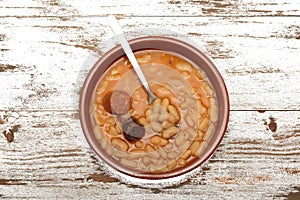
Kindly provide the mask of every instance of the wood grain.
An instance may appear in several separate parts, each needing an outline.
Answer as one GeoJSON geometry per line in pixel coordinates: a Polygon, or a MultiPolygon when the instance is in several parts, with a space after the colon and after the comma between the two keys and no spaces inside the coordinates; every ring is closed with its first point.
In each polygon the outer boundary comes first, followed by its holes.
{"type": "MultiPolygon", "coordinates": [[[[300,134],[299,113],[294,111],[281,112],[277,111],[260,113],[253,111],[232,111],[226,135],[220,146],[214,155],[205,166],[201,174],[181,185],[167,189],[150,190],[136,187],[132,185],[120,184],[117,180],[106,175],[96,159],[94,154],[86,148],[80,136],[81,132],[76,112],[68,111],[44,111],[28,112],[18,112],[19,116],[13,124],[20,125],[19,130],[15,133],[15,140],[11,144],[1,138],[0,143],[1,160],[0,173],[1,196],[7,198],[42,198],[46,196],[50,198],[82,198],[89,193],[90,198],[101,194],[103,198],[108,198],[112,195],[116,195],[120,198],[135,194],[133,198],[151,197],[158,198],[158,194],[164,198],[170,198],[174,195],[186,195],[190,198],[196,197],[205,198],[228,198],[238,196],[250,199],[283,196],[300,184],[300,154],[299,150],[300,134]],[[269,117],[274,117],[278,128],[276,132],[268,131],[269,117]],[[26,190],[32,190],[29,194],[26,190]]],[[[13,114],[6,112],[7,117],[13,114]]]]}
{"type": "Polygon", "coordinates": [[[105,16],[108,14],[114,14],[120,16],[204,16],[292,16],[299,15],[300,11],[299,10],[300,2],[297,0],[293,1],[263,0],[257,0],[253,1],[247,0],[226,0],[222,1],[216,0],[156,0],[149,1],[129,0],[125,1],[113,0],[103,0],[99,1],[93,0],[86,0],[83,4],[81,0],[44,0],[42,1],[30,0],[6,1],[0,3],[0,17],[37,18],[48,16],[58,17],[62,19],[67,19],[71,17],[78,16],[92,17],[95,16],[105,16]]]}
{"type": "Polygon", "coordinates": [[[157,0],[147,1],[89,0],[85,1],[73,0],[1,0],[0,5],[0,182],[0,198],[9,199],[175,199],[300,199],[300,91],[300,62],[299,58],[300,44],[300,1],[274,0],[211,0],[157,0]],[[116,14],[129,39],[146,35],[162,35],[193,40],[212,58],[225,80],[229,92],[231,107],[230,119],[225,137],[214,155],[203,167],[202,172],[182,184],[162,189],[148,189],[125,183],[107,174],[95,155],[83,141],[77,112],[80,89],[88,72],[97,59],[115,44],[105,18],[109,14],[116,14]]]}
{"type": "MultiPolygon", "coordinates": [[[[165,35],[182,38],[183,36],[196,42],[211,56],[224,78],[229,91],[232,110],[300,110],[299,73],[300,62],[298,58],[300,46],[299,33],[300,18],[296,17],[242,18],[203,18],[192,17],[176,18],[159,17],[155,18],[127,18],[120,21],[127,31],[132,30],[128,35],[128,39],[144,35],[151,28],[152,34],[165,35]],[[158,24],[164,24],[164,30],[156,29],[158,24]],[[177,33],[171,33],[166,30],[171,30],[176,26],[177,33]]],[[[105,18],[78,18],[67,21],[51,21],[47,18],[43,19],[0,19],[5,26],[2,32],[0,67],[0,91],[3,95],[0,101],[0,109],[49,109],[54,110],[59,109],[72,110],[77,109],[80,88],[89,70],[100,56],[111,47],[113,43],[109,45],[103,43],[113,35],[108,28],[105,18]]]]}

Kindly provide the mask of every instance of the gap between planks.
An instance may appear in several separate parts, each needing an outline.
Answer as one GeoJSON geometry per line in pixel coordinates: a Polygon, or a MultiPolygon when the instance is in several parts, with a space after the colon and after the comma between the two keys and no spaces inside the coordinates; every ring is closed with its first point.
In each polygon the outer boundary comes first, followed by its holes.
{"type": "MultiPolygon", "coordinates": [[[[236,14],[238,15],[128,15],[124,16],[120,15],[115,15],[118,19],[135,18],[143,18],[147,17],[152,18],[179,18],[177,17],[184,18],[189,18],[193,17],[198,18],[254,18],[275,17],[275,18],[282,17],[300,17],[300,15],[271,15],[273,14],[265,15],[242,15],[236,14]]],[[[2,18],[19,18],[17,19],[26,18],[56,18],[60,19],[79,18],[105,18],[109,15],[63,15],[55,16],[57,15],[39,16],[26,16],[10,15],[8,16],[0,16],[0,20],[2,18]]]]}

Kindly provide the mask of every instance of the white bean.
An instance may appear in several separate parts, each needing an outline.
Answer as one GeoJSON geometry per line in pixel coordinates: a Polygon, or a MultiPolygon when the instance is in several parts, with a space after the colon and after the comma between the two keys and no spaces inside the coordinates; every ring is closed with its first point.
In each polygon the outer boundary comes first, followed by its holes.
{"type": "Polygon", "coordinates": [[[201,106],[199,106],[200,114],[203,115],[204,115],[207,111],[206,107],[201,104],[201,106]]]}
{"type": "Polygon", "coordinates": [[[153,103],[153,105],[157,104],[160,105],[161,103],[161,99],[157,98],[156,98],[153,103]]]}
{"type": "Polygon", "coordinates": [[[172,126],[173,126],[169,121],[165,121],[162,123],[162,127],[165,129],[167,129],[171,127],[172,126]]]}
{"type": "Polygon", "coordinates": [[[180,105],[180,107],[184,110],[186,110],[189,106],[186,101],[183,101],[180,105]]]}
{"type": "Polygon", "coordinates": [[[170,159],[174,159],[178,156],[176,151],[172,150],[174,151],[169,152],[168,155],[169,160],[170,159]]]}
{"type": "Polygon", "coordinates": [[[186,160],[182,159],[178,159],[177,161],[178,165],[182,166],[186,164],[186,160]]]}
{"type": "Polygon", "coordinates": [[[169,156],[167,154],[163,148],[160,148],[159,151],[160,154],[163,159],[165,159],[169,156]]]}
{"type": "Polygon", "coordinates": [[[195,129],[190,127],[185,130],[188,132],[188,133],[190,137],[190,138],[188,139],[193,140],[197,137],[197,133],[195,129]]]}
{"type": "Polygon", "coordinates": [[[198,150],[200,146],[200,141],[195,141],[191,144],[190,149],[193,155],[195,155],[195,154],[198,150]]]}
{"type": "Polygon", "coordinates": [[[214,133],[215,128],[214,124],[211,123],[206,132],[205,133],[204,140],[208,142],[212,137],[213,131],[214,133]]]}
{"type": "Polygon", "coordinates": [[[155,145],[159,144],[162,140],[163,139],[165,138],[163,138],[158,135],[155,135],[150,138],[150,142],[155,145]]]}
{"type": "Polygon", "coordinates": [[[106,77],[106,80],[111,81],[119,80],[121,76],[119,75],[121,74],[116,74],[114,75],[110,75],[106,77]]]}
{"type": "Polygon", "coordinates": [[[115,149],[114,155],[119,158],[127,158],[129,155],[128,156],[127,152],[121,151],[117,149],[115,149]]]}
{"type": "Polygon", "coordinates": [[[208,144],[207,142],[203,141],[202,141],[199,146],[194,153],[194,156],[199,157],[203,151],[207,148],[208,144]]]}
{"type": "Polygon", "coordinates": [[[160,156],[159,152],[154,149],[151,145],[147,144],[145,148],[147,152],[148,152],[150,157],[153,158],[154,158],[158,159],[160,156]]]}
{"type": "Polygon", "coordinates": [[[166,113],[161,113],[158,118],[159,123],[160,122],[164,122],[167,118],[167,117],[166,113]]]}
{"type": "Polygon", "coordinates": [[[205,88],[211,97],[213,95],[214,93],[213,89],[209,86],[207,85],[205,88]]]}
{"type": "Polygon", "coordinates": [[[170,103],[168,98],[164,98],[162,101],[162,106],[166,111],[169,104],[170,103]]]}
{"type": "Polygon", "coordinates": [[[156,164],[150,164],[149,167],[149,171],[153,172],[158,170],[160,166],[159,166],[156,164]]]}
{"type": "Polygon", "coordinates": [[[136,147],[139,148],[143,148],[144,144],[142,141],[137,141],[135,144],[136,147]]]}
{"type": "Polygon", "coordinates": [[[110,129],[109,133],[114,136],[118,136],[119,134],[117,130],[114,126],[111,126],[110,129]]]}
{"type": "Polygon", "coordinates": [[[192,106],[196,104],[196,101],[193,99],[189,97],[187,97],[186,99],[185,97],[185,102],[186,102],[188,106],[192,106]]]}
{"type": "Polygon", "coordinates": [[[210,102],[208,97],[203,97],[202,95],[201,102],[204,106],[208,108],[210,106],[210,102]]]}
{"type": "Polygon", "coordinates": [[[169,163],[168,166],[167,166],[169,171],[173,170],[177,165],[177,162],[175,161],[173,161],[169,163]]]}
{"type": "Polygon", "coordinates": [[[161,105],[159,104],[154,104],[152,107],[152,109],[154,113],[158,113],[160,111],[161,105]]]}
{"type": "Polygon", "coordinates": [[[144,157],[143,156],[142,161],[145,165],[148,165],[150,163],[151,159],[148,157],[144,157]]]}
{"type": "Polygon", "coordinates": [[[198,136],[194,139],[201,140],[202,140],[204,133],[202,131],[198,130],[197,133],[198,136]]]}
{"type": "Polygon", "coordinates": [[[158,121],[160,120],[158,120],[160,115],[157,113],[152,113],[150,116],[152,122],[158,121]]]}
{"type": "Polygon", "coordinates": [[[103,119],[104,118],[98,117],[98,115],[96,111],[95,114],[93,116],[95,122],[101,126],[103,126],[105,123],[103,119]]]}
{"type": "Polygon", "coordinates": [[[95,136],[97,140],[100,140],[101,139],[103,135],[102,134],[101,129],[99,125],[95,125],[94,130],[93,131],[95,136]]]}
{"type": "Polygon", "coordinates": [[[184,152],[181,156],[181,158],[186,160],[192,155],[192,151],[190,150],[188,150],[184,152]]]}
{"type": "Polygon", "coordinates": [[[185,141],[183,144],[178,147],[178,151],[181,152],[183,152],[187,150],[190,144],[190,142],[189,141],[185,141]]]}
{"type": "Polygon", "coordinates": [[[152,130],[156,132],[160,132],[162,129],[162,124],[154,121],[152,121],[150,125],[151,125],[152,130]]]}
{"type": "Polygon", "coordinates": [[[90,107],[89,112],[90,114],[94,114],[95,110],[97,109],[97,105],[96,104],[92,104],[90,107]]]}
{"type": "Polygon", "coordinates": [[[192,70],[192,68],[191,64],[190,64],[187,62],[184,61],[180,61],[176,63],[176,68],[180,70],[185,71],[191,72],[192,70]]]}
{"type": "Polygon", "coordinates": [[[114,152],[114,150],[111,145],[107,145],[106,152],[108,155],[112,155],[114,152]]]}
{"type": "Polygon", "coordinates": [[[121,164],[134,168],[136,168],[138,164],[138,163],[132,160],[127,159],[125,158],[121,158],[120,161],[121,164]]]}
{"type": "Polygon", "coordinates": [[[169,104],[168,109],[169,113],[173,115],[175,117],[176,121],[179,121],[180,120],[180,116],[176,108],[174,107],[176,106],[170,105],[169,104]]]}
{"type": "Polygon", "coordinates": [[[208,126],[210,122],[211,121],[207,118],[205,118],[200,122],[199,129],[199,130],[204,131],[205,131],[205,130],[208,126]]]}
{"type": "Polygon", "coordinates": [[[186,122],[188,126],[192,127],[196,124],[195,123],[189,115],[186,115],[185,119],[185,123],[186,122]]]}
{"type": "Polygon", "coordinates": [[[153,151],[155,152],[150,152],[149,155],[151,158],[159,159],[160,157],[160,153],[157,151],[153,151]]]}
{"type": "Polygon", "coordinates": [[[176,118],[173,114],[169,113],[167,115],[167,120],[173,124],[175,124],[177,122],[176,118]]]}
{"type": "Polygon", "coordinates": [[[162,138],[161,142],[159,144],[160,146],[164,146],[170,143],[169,142],[167,139],[162,138]]]}
{"type": "Polygon", "coordinates": [[[148,122],[151,122],[151,118],[152,112],[149,108],[147,111],[146,109],[146,118],[148,122]]]}
{"type": "Polygon", "coordinates": [[[177,79],[172,79],[168,82],[171,86],[175,87],[179,87],[183,85],[183,81],[179,79],[175,78],[177,79]]]}
{"type": "Polygon", "coordinates": [[[118,134],[120,134],[122,131],[121,127],[120,129],[121,126],[118,121],[115,126],[115,128],[118,134]]]}
{"type": "Polygon", "coordinates": [[[131,150],[129,154],[131,158],[136,159],[140,158],[146,155],[146,154],[145,150],[141,149],[135,149],[131,150]]]}
{"type": "Polygon", "coordinates": [[[138,162],[138,167],[137,168],[142,170],[146,170],[147,166],[142,162],[138,162]]]}
{"type": "Polygon", "coordinates": [[[163,131],[162,136],[167,139],[177,134],[179,130],[179,128],[174,126],[171,127],[163,131]]]}
{"type": "Polygon", "coordinates": [[[148,122],[146,118],[144,117],[143,117],[138,120],[140,124],[145,126],[146,124],[147,126],[148,122]]]}
{"type": "Polygon", "coordinates": [[[157,90],[156,92],[157,96],[169,96],[170,95],[170,91],[166,88],[164,87],[162,87],[158,89],[157,90]]]}
{"type": "Polygon", "coordinates": [[[168,167],[166,166],[163,167],[158,170],[158,172],[163,173],[168,171],[168,167]]]}
{"type": "Polygon", "coordinates": [[[191,118],[194,122],[197,122],[199,119],[199,115],[197,111],[193,109],[188,112],[190,113],[188,113],[191,118]]]}
{"type": "Polygon", "coordinates": [[[111,75],[114,75],[120,72],[118,70],[117,68],[113,68],[111,71],[111,75]]]}
{"type": "Polygon", "coordinates": [[[107,149],[108,143],[107,139],[106,138],[102,138],[100,142],[101,147],[105,150],[107,149]]]}
{"type": "Polygon", "coordinates": [[[140,63],[146,63],[150,61],[151,59],[151,55],[147,54],[140,57],[137,57],[137,61],[140,63]]]}
{"type": "Polygon", "coordinates": [[[211,107],[209,111],[210,115],[210,118],[212,122],[216,122],[218,119],[218,110],[217,105],[215,99],[211,98],[211,107]]]}
{"type": "Polygon", "coordinates": [[[119,138],[113,138],[111,142],[112,142],[112,145],[119,149],[123,151],[127,151],[129,147],[128,145],[123,139],[119,138]]]}
{"type": "Polygon", "coordinates": [[[166,145],[165,148],[167,150],[172,150],[174,147],[172,143],[170,143],[166,145]]]}
{"type": "Polygon", "coordinates": [[[179,133],[175,139],[175,144],[178,146],[180,146],[185,140],[184,134],[181,133],[180,135],[179,133]]]}

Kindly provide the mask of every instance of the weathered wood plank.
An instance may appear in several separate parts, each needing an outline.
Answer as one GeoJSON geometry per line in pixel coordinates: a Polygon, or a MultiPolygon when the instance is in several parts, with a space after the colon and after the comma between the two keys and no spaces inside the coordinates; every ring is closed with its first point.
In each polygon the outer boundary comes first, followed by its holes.
{"type": "MultiPolygon", "coordinates": [[[[300,86],[300,62],[299,57],[300,43],[300,18],[296,17],[232,18],[187,17],[179,18],[166,17],[148,18],[130,18],[122,19],[121,23],[128,32],[128,38],[132,38],[145,35],[164,35],[191,39],[200,45],[212,58],[223,76],[228,87],[231,103],[231,109],[236,110],[300,110],[300,86]],[[157,29],[157,24],[164,24],[165,30],[157,29]],[[174,30],[175,26],[178,33],[173,33],[167,30],[174,30]]],[[[0,102],[0,109],[49,109],[54,110],[58,109],[73,110],[78,108],[79,91],[86,76],[95,61],[115,43],[105,43],[112,35],[104,17],[95,18],[75,18],[64,22],[59,19],[51,20],[51,18],[39,19],[13,19],[1,18],[0,22],[3,26],[0,32],[0,91],[2,95],[0,102]]]]}
{"type": "Polygon", "coordinates": [[[108,14],[113,14],[121,16],[282,16],[299,15],[300,2],[296,0],[295,1],[261,0],[250,1],[248,0],[227,0],[223,1],[215,0],[183,0],[179,1],[175,0],[156,0],[148,1],[130,0],[126,1],[112,0],[103,0],[99,1],[93,0],[88,0],[83,3],[79,0],[45,0],[41,1],[29,0],[20,0],[16,1],[0,1],[0,17],[16,17],[20,18],[27,17],[38,17],[53,16],[65,18],[77,16],[104,16],[108,14]]]}
{"type": "Polygon", "coordinates": [[[299,112],[300,108],[300,62],[299,58],[300,42],[300,1],[232,0],[221,1],[217,0],[185,0],[181,1],[165,0],[142,1],[134,0],[125,1],[109,0],[94,1],[62,0],[2,0],[0,4],[0,86],[0,189],[0,198],[69,199],[129,199],[184,199],[271,199],[300,198],[300,116],[299,112]],[[226,135],[216,153],[204,167],[202,172],[183,184],[165,189],[146,189],[123,183],[108,175],[92,153],[85,145],[80,136],[81,131],[77,112],[80,87],[91,66],[114,43],[104,43],[112,35],[104,17],[108,14],[114,14],[121,18],[121,22],[130,38],[151,34],[165,35],[191,39],[198,43],[213,59],[223,76],[228,86],[232,110],[226,135]],[[166,30],[175,30],[181,34],[155,29],[163,24],[166,30]],[[9,127],[13,127],[11,133],[4,130],[9,127]]]}
{"type": "Polygon", "coordinates": [[[181,198],[201,198],[226,199],[238,197],[242,199],[253,199],[285,197],[300,186],[300,152],[299,148],[300,138],[300,118],[299,111],[280,112],[276,111],[267,112],[245,111],[232,111],[227,132],[220,146],[214,155],[206,165],[201,173],[183,184],[166,189],[160,189],[150,190],[126,184],[121,184],[115,179],[105,174],[104,170],[95,158],[94,154],[87,149],[79,136],[81,132],[77,112],[67,111],[6,112],[2,111],[0,130],[9,124],[4,123],[10,116],[15,119],[10,125],[15,126],[20,125],[14,135],[14,141],[9,143],[2,134],[0,138],[0,197],[5,198],[83,198],[87,195],[91,198],[123,198],[130,197],[135,199],[142,198],[164,198],[168,199],[181,198]],[[275,122],[277,129],[273,129],[275,122]]]}

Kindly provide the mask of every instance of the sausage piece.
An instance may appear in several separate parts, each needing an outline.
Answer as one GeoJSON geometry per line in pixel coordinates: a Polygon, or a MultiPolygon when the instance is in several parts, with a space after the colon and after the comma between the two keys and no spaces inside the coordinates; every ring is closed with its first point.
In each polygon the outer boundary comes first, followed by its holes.
{"type": "Polygon", "coordinates": [[[125,92],[118,90],[114,91],[112,91],[108,92],[104,98],[103,103],[104,109],[108,112],[112,114],[119,115],[124,114],[128,112],[130,108],[129,101],[130,103],[130,96],[125,92]]]}
{"type": "Polygon", "coordinates": [[[132,142],[134,142],[144,137],[145,133],[145,128],[141,125],[137,123],[134,119],[130,119],[122,125],[123,134],[127,141],[132,142]]]}

